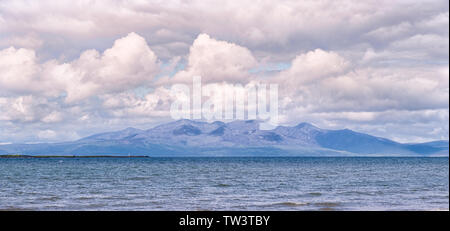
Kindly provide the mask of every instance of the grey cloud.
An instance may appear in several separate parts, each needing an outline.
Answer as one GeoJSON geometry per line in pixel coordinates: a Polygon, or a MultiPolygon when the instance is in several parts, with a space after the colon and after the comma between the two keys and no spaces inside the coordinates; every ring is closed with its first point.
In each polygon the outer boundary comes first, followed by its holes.
{"type": "MultiPolygon", "coordinates": [[[[256,1],[229,1],[219,5],[213,2],[197,1],[182,2],[176,1],[169,1],[162,4],[154,1],[143,3],[135,1],[94,2],[88,4],[84,2],[55,4],[51,1],[40,1],[39,4],[21,1],[0,3],[0,12],[7,23],[2,32],[11,35],[30,31],[43,35],[61,36],[66,42],[60,45],[60,51],[69,44],[84,43],[94,40],[122,36],[131,31],[144,35],[148,41],[159,46],[176,42],[191,44],[198,34],[206,33],[216,38],[246,46],[257,54],[270,54],[291,59],[297,53],[318,48],[329,50],[346,49],[360,43],[369,43],[376,48],[383,47],[383,41],[373,41],[361,35],[386,28],[395,27],[400,24],[412,24],[419,33],[442,33],[441,26],[448,25],[448,2],[444,1],[335,1],[256,1]]],[[[177,56],[184,49],[162,52],[159,57],[177,56]]],[[[52,44],[44,44],[43,50],[52,44]]],[[[405,35],[411,35],[409,30],[405,35]]]]}

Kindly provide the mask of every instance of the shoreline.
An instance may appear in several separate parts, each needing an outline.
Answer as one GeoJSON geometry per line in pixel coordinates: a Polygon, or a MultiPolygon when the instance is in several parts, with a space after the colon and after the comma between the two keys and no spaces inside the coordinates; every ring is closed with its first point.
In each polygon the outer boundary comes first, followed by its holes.
{"type": "Polygon", "coordinates": [[[139,155],[129,156],[123,156],[103,155],[99,155],[91,156],[93,155],[87,156],[77,156],[73,155],[63,156],[54,156],[48,155],[50,156],[42,155],[35,155],[37,156],[31,155],[0,155],[0,158],[148,158],[151,156],[143,156],[139,155]]]}

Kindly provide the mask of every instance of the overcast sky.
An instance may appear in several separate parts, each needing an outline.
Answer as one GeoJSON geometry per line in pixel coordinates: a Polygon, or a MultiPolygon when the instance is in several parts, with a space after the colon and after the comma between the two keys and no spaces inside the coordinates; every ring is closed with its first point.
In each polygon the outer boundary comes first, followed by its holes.
{"type": "Polygon", "coordinates": [[[449,5],[448,0],[330,1],[260,1],[250,0],[228,1],[27,1],[0,1],[0,143],[50,142],[74,140],[95,133],[133,127],[145,129],[170,120],[168,109],[173,99],[169,93],[170,85],[188,81],[192,75],[201,75],[204,83],[223,89],[238,83],[262,82],[279,84],[280,122],[286,126],[308,121],[322,128],[337,129],[347,128],[403,142],[416,142],[449,139],[449,5]]]}

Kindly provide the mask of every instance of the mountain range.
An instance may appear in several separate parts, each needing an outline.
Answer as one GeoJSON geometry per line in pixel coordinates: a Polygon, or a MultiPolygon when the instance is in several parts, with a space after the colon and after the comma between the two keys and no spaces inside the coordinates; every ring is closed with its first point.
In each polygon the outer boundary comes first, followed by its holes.
{"type": "Polygon", "coordinates": [[[97,134],[72,142],[32,144],[16,144],[0,145],[0,155],[73,155],[77,156],[108,155],[119,155],[178,156],[449,156],[449,141],[437,141],[425,143],[400,143],[387,139],[353,131],[348,129],[338,130],[332,130],[322,129],[308,123],[301,123],[294,127],[279,126],[272,130],[259,130],[259,121],[254,120],[210,123],[190,120],[180,120],[163,124],[147,130],[142,130],[134,128],[129,128],[119,131],[97,134]]]}

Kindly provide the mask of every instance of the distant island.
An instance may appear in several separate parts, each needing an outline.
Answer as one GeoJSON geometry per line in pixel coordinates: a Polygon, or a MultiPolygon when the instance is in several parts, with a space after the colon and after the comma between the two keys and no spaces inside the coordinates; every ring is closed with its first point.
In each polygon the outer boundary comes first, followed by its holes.
{"type": "Polygon", "coordinates": [[[75,157],[129,157],[133,154],[137,157],[150,156],[154,157],[199,156],[335,156],[339,157],[354,156],[403,156],[432,157],[449,155],[449,141],[436,141],[424,143],[400,143],[384,138],[353,131],[348,129],[336,130],[322,129],[308,123],[301,123],[296,126],[279,126],[272,130],[260,130],[259,121],[252,120],[242,121],[235,121],[227,123],[217,121],[210,123],[185,119],[163,124],[147,130],[129,128],[119,131],[97,134],[72,142],[32,144],[16,144],[0,145],[0,154],[5,156],[16,155],[38,157],[75,157]]]}

